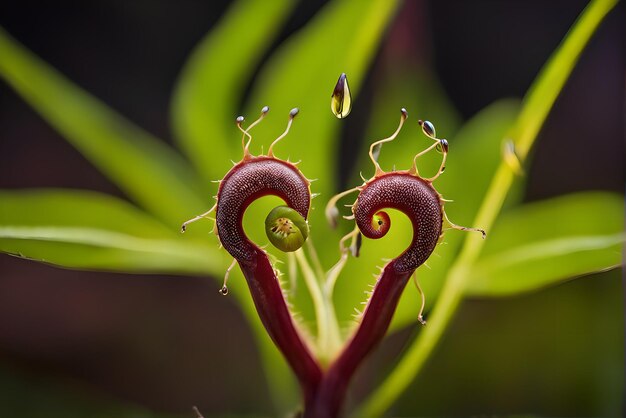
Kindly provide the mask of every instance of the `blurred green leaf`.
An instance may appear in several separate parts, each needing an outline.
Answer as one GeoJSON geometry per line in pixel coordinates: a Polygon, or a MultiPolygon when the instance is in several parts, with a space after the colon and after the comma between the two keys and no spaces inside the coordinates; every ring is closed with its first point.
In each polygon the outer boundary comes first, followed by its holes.
{"type": "Polygon", "coordinates": [[[58,190],[33,190],[29,191],[0,191],[0,251],[23,257],[70,268],[93,269],[144,273],[158,272],[198,274],[221,273],[225,260],[215,247],[196,240],[184,240],[159,222],[124,201],[94,192],[58,190]]]}
{"type": "Polygon", "coordinates": [[[241,1],[234,3],[219,23],[196,47],[181,73],[172,102],[172,119],[176,136],[185,152],[206,181],[221,179],[231,166],[230,159],[237,160],[241,158],[240,134],[235,125],[235,118],[243,110],[238,107],[246,86],[258,63],[297,2],[286,0],[278,0],[269,2],[259,2],[241,1]]]}
{"type": "Polygon", "coordinates": [[[503,213],[497,220],[488,236],[480,260],[484,257],[490,257],[519,245],[527,245],[543,240],[547,237],[563,237],[585,235],[610,235],[623,231],[624,197],[614,193],[598,191],[589,191],[560,196],[545,200],[526,204],[503,213]]]}
{"type": "Polygon", "coordinates": [[[533,290],[579,276],[616,267],[622,262],[621,250],[625,237],[623,233],[623,220],[624,206],[623,197],[608,193],[590,192],[565,196],[523,206],[503,216],[495,225],[484,252],[474,268],[466,289],[468,296],[505,296],[533,290]]]}
{"type": "Polygon", "coordinates": [[[135,201],[171,226],[177,226],[190,214],[199,213],[205,205],[199,197],[202,189],[196,178],[179,155],[160,141],[136,126],[78,87],[14,40],[0,28],[0,76],[74,146],[135,201]]]}
{"type": "Polygon", "coordinates": [[[533,244],[518,247],[486,259],[472,270],[475,278],[471,280],[466,291],[469,296],[506,296],[534,290],[584,275],[618,267],[621,263],[621,249],[626,238],[624,234],[612,235],[583,235],[575,237],[549,239],[533,244]]]}

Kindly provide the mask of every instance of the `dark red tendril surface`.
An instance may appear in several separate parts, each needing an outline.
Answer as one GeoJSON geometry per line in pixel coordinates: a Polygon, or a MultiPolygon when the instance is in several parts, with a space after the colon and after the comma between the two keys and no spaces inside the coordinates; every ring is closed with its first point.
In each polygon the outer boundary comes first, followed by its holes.
{"type": "Polygon", "coordinates": [[[220,240],[225,249],[240,263],[244,263],[254,261],[254,255],[260,249],[248,239],[243,231],[242,222],[245,209],[255,200],[266,195],[274,195],[279,197],[306,219],[309,211],[311,199],[308,181],[295,166],[287,162],[268,157],[257,157],[250,160],[240,162],[232,168],[222,181],[218,193],[218,199],[216,211],[216,223],[220,240]]]}
{"type": "Polygon", "coordinates": [[[428,181],[400,171],[383,175],[369,182],[360,193],[354,208],[355,220],[360,230],[366,237],[374,239],[383,237],[388,231],[390,225],[387,221],[377,230],[372,227],[372,219],[376,213],[385,208],[391,208],[399,210],[406,214],[413,224],[414,232],[413,239],[408,249],[392,262],[396,271],[400,273],[412,271],[425,262],[435,248],[442,230],[443,211],[439,194],[428,181]]]}

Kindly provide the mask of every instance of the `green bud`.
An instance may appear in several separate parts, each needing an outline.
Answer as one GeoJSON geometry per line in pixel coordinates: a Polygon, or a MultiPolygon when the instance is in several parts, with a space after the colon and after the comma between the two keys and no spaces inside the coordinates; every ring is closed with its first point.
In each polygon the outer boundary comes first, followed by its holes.
{"type": "Polygon", "coordinates": [[[308,237],[309,229],[306,220],[295,210],[287,206],[278,206],[269,213],[265,221],[265,231],[268,238],[275,247],[285,252],[291,252],[295,251],[301,247],[308,237]]]}

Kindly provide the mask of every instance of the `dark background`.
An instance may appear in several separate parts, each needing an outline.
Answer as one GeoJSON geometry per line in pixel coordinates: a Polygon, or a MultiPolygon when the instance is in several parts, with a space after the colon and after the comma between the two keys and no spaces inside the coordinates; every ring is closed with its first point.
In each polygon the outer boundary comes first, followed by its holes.
{"type": "MultiPolygon", "coordinates": [[[[61,416],[59,399],[68,398],[68,405],[99,404],[121,401],[156,411],[186,414],[196,404],[207,416],[221,412],[272,414],[254,342],[238,309],[226,298],[212,298],[217,283],[208,279],[69,271],[0,255],[0,416],[42,416],[31,403],[49,404],[47,416],[61,416]]],[[[495,301],[467,301],[420,380],[429,386],[414,386],[394,410],[398,415],[409,415],[419,403],[420,414],[453,415],[530,413],[571,416],[606,415],[623,395],[623,290],[616,271],[530,295],[495,301]],[[501,357],[486,358],[481,349],[483,344],[502,345],[501,357]],[[528,332],[528,321],[554,324],[528,332]],[[447,347],[467,347],[463,359],[447,347]],[[479,386],[472,376],[477,370],[484,371],[479,386]],[[618,382],[614,393],[605,393],[610,382],[618,382]],[[598,328],[597,335],[581,334],[581,330],[598,328]],[[601,345],[614,345],[614,349],[595,351],[601,345]]],[[[142,127],[171,143],[169,101],[177,76],[192,48],[216,23],[228,5],[225,1],[115,1],[83,2],[7,1],[0,3],[0,26],[67,77],[142,127]]],[[[585,5],[585,1],[459,1],[409,2],[398,12],[397,23],[420,25],[431,46],[414,54],[425,54],[464,120],[500,97],[521,97],[585,5]]],[[[525,199],[531,201],[578,190],[601,189],[624,192],[624,14],[621,6],[608,17],[588,46],[542,131],[535,148],[525,199]]],[[[0,188],[59,187],[93,189],[122,197],[122,193],[52,129],[4,83],[0,81],[0,188]]],[[[306,23],[325,2],[307,1],[298,6],[282,34],[282,40],[306,23]]],[[[362,375],[389,367],[384,359],[400,350],[412,333],[408,331],[387,342],[362,375]]],[[[392,27],[364,86],[362,96],[373,90],[387,46],[399,36],[392,27]]],[[[360,119],[350,120],[345,136],[359,131],[360,119]]],[[[356,397],[365,390],[357,382],[356,397]]]]}

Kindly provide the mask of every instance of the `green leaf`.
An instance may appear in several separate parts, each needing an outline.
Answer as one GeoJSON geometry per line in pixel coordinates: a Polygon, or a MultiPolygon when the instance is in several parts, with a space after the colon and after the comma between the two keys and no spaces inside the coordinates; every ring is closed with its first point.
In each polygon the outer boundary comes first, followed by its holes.
{"type": "Polygon", "coordinates": [[[235,3],[217,25],[197,46],[183,69],[174,94],[172,105],[172,116],[175,133],[183,149],[206,181],[221,179],[231,166],[230,159],[237,160],[241,157],[240,134],[235,125],[235,118],[243,110],[237,108],[249,80],[260,60],[297,2],[286,0],[277,0],[269,2],[240,1],[235,3]]]}
{"type": "Polygon", "coordinates": [[[0,76],[76,148],[136,202],[170,225],[177,226],[185,219],[200,212],[205,205],[199,197],[202,189],[196,178],[179,155],[164,144],[130,122],[78,87],[14,40],[0,28],[0,76]]]}
{"type": "Polygon", "coordinates": [[[222,273],[225,260],[214,246],[192,239],[186,239],[128,203],[112,197],[88,191],[38,190],[24,191],[0,191],[0,251],[26,258],[70,268],[90,269],[144,273],[178,273],[197,274],[222,273]]]}
{"type": "Polygon", "coordinates": [[[598,192],[590,192],[565,196],[523,206],[503,216],[496,224],[483,253],[472,271],[472,277],[467,283],[466,294],[473,296],[505,296],[534,290],[579,276],[616,267],[622,263],[621,249],[624,242],[623,225],[624,202],[622,196],[598,192]]]}

